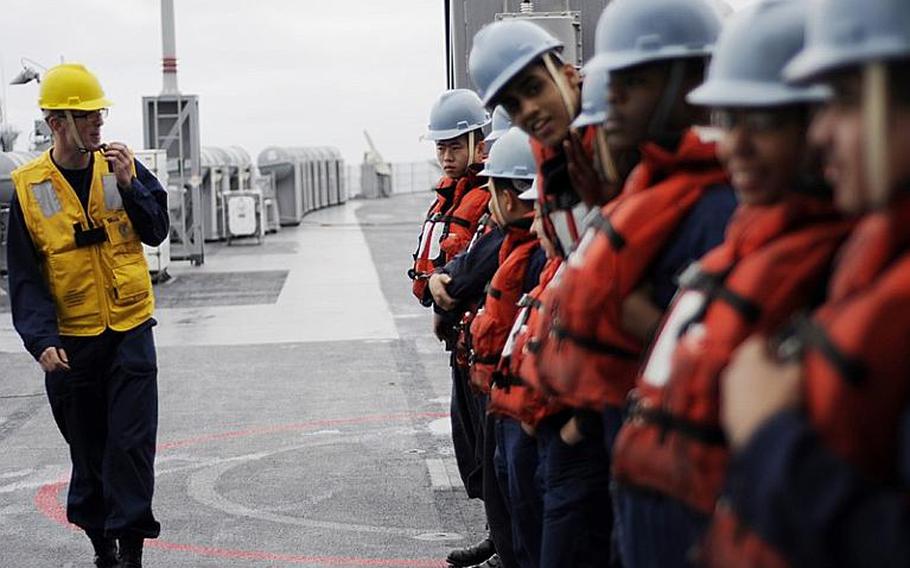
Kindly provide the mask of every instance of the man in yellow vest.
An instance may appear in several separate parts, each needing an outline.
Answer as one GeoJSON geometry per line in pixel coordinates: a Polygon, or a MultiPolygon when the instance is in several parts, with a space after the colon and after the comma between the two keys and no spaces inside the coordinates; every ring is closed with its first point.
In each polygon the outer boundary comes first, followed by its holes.
{"type": "Polygon", "coordinates": [[[96,567],[140,567],[143,539],[157,537],[160,529],[151,509],[157,424],[157,363],[152,333],[154,298],[142,244],[157,245],[169,234],[167,194],[153,175],[134,159],[129,149],[121,143],[102,144],[101,129],[110,104],[95,76],[79,64],[62,64],[48,70],[41,85],[39,105],[53,134],[54,147],[12,173],[16,191],[11,210],[8,242],[10,299],[14,324],[25,345],[43,369],[52,413],[71,450],[72,472],[67,503],[67,519],[86,531],[94,547],[96,567]]]}

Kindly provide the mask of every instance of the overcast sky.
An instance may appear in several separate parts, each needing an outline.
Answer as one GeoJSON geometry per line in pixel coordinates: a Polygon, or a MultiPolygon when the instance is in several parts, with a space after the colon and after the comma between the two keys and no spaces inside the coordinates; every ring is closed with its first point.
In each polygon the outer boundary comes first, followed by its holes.
{"type": "MultiPolygon", "coordinates": [[[[240,145],[254,156],[267,145],[329,145],[339,147],[347,160],[358,164],[367,145],[361,131],[367,129],[387,161],[411,161],[433,156],[429,143],[419,141],[430,105],[445,86],[443,12],[441,0],[348,0],[328,2],[305,0],[176,0],[178,79],[181,93],[199,95],[203,146],[240,145]]],[[[65,59],[84,63],[98,75],[109,98],[116,103],[105,125],[105,138],[142,146],[141,96],[156,95],[161,91],[160,7],[158,0],[4,0],[0,31],[0,59],[4,73],[3,97],[9,122],[23,131],[16,148],[25,150],[32,120],[36,117],[37,84],[7,85],[20,68],[20,57],[27,57],[49,67],[65,59]]]]}
{"type": "MultiPolygon", "coordinates": [[[[207,146],[241,145],[256,159],[260,150],[269,145],[329,145],[338,147],[349,162],[359,163],[366,146],[361,130],[369,131],[386,161],[414,161],[433,157],[432,145],[418,140],[425,128],[430,105],[445,87],[443,0],[339,0],[331,2],[305,0],[176,0],[178,79],[181,92],[200,96],[202,145],[207,146]]],[[[138,148],[142,142],[141,96],[157,95],[161,88],[160,6],[158,0],[4,0],[0,26],[0,62],[4,76],[1,92],[7,119],[22,131],[16,149],[26,149],[36,111],[37,84],[7,85],[20,68],[23,56],[48,67],[64,59],[84,63],[97,74],[114,105],[104,130],[106,140],[119,140],[138,148]]]]}

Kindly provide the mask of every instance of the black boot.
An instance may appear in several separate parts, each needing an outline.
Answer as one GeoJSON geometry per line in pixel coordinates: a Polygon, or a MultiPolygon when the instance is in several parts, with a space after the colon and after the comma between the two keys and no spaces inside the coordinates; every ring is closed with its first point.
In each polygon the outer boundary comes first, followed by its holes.
{"type": "Polygon", "coordinates": [[[143,537],[130,536],[128,537],[122,537],[119,539],[120,551],[120,568],[142,568],[143,537]]]}
{"type": "Polygon", "coordinates": [[[456,568],[462,568],[474,566],[482,563],[492,557],[496,552],[494,542],[489,538],[487,538],[473,546],[452,550],[447,557],[447,561],[450,566],[456,568]]]}
{"type": "Polygon", "coordinates": [[[488,559],[483,563],[478,565],[476,568],[502,568],[503,564],[498,554],[494,554],[488,559]]]}
{"type": "Polygon", "coordinates": [[[94,565],[98,568],[119,568],[118,551],[116,539],[103,537],[103,531],[86,531],[89,537],[95,552],[94,561],[94,565]]]}

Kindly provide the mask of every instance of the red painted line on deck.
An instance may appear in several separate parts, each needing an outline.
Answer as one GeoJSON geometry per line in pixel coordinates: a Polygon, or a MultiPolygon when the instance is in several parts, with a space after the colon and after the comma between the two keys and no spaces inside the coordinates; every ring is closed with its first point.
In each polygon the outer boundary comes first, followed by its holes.
{"type": "Polygon", "coordinates": [[[39,488],[34,499],[34,503],[37,509],[46,517],[60,524],[68,526],[75,531],[79,528],[74,525],[70,525],[67,519],[65,509],[60,502],[59,495],[66,486],[68,482],[66,480],[47,484],[39,488]]]}
{"type": "Polygon", "coordinates": [[[443,561],[430,559],[384,559],[378,558],[372,559],[355,557],[294,555],[261,551],[252,551],[177,544],[157,541],[147,541],[147,546],[167,550],[192,553],[200,556],[238,560],[274,561],[297,564],[315,564],[327,566],[389,566],[438,568],[447,564],[443,561]]]}
{"type": "MultiPolygon", "coordinates": [[[[251,550],[230,549],[188,544],[175,543],[158,539],[146,540],[146,547],[207,557],[240,560],[271,561],[292,564],[314,564],[324,566],[359,566],[437,568],[447,566],[446,562],[436,559],[396,559],[298,555],[251,550]]],[[[227,440],[250,436],[293,431],[303,431],[329,426],[350,425],[421,418],[443,418],[449,415],[444,412],[427,412],[423,413],[403,413],[366,416],[351,418],[314,420],[300,423],[247,429],[200,436],[159,444],[159,451],[181,448],[213,441],[227,440]]],[[[60,496],[67,484],[67,479],[42,485],[35,495],[34,502],[36,509],[49,519],[73,530],[81,530],[67,521],[65,508],[60,496]]]]}

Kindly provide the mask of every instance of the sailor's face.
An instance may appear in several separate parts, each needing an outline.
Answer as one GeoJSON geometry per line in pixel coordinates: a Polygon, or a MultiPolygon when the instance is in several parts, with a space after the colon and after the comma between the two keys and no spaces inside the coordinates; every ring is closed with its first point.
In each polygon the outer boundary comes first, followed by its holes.
{"type": "Polygon", "coordinates": [[[53,114],[47,120],[48,125],[55,134],[55,143],[59,145],[66,145],[74,149],[83,145],[90,150],[96,150],[100,147],[102,139],[101,132],[107,110],[86,112],[82,111],[71,111],[73,118],[72,127],[66,117],[65,113],[61,111],[53,114]],[[77,140],[71,128],[75,126],[75,133],[79,135],[77,140]]]}
{"type": "Polygon", "coordinates": [[[862,87],[859,73],[836,77],[833,86],[835,96],[815,116],[810,126],[809,133],[810,143],[817,147],[822,157],[824,177],[833,188],[837,207],[847,213],[862,213],[866,208],[864,173],[865,162],[863,151],[865,140],[863,129],[862,102],[862,87]]]}
{"type": "Polygon", "coordinates": [[[803,112],[796,108],[771,109],[720,109],[714,113],[724,134],[718,146],[718,156],[727,169],[740,203],[750,205],[768,205],[778,201],[788,191],[793,189],[804,163],[805,145],[803,112]]]}
{"type": "Polygon", "coordinates": [[[450,178],[455,179],[462,177],[466,172],[469,164],[470,154],[470,150],[468,142],[468,135],[466,134],[457,138],[446,140],[436,141],[437,160],[445,175],[450,178]]]}
{"type": "MultiPolygon", "coordinates": [[[[552,147],[557,145],[566,138],[572,120],[564,100],[554,79],[543,64],[535,64],[528,67],[509,83],[498,100],[511,117],[513,123],[544,145],[552,147]]],[[[573,67],[564,65],[557,70],[564,74],[570,90],[569,96],[577,96],[578,77],[573,67]]]]}
{"type": "Polygon", "coordinates": [[[604,127],[607,133],[610,147],[620,151],[637,149],[647,138],[651,119],[666,87],[667,79],[667,66],[662,64],[648,64],[611,72],[608,94],[609,111],[604,127]]]}
{"type": "Polygon", "coordinates": [[[76,127],[81,139],[88,149],[95,150],[99,148],[102,140],[101,133],[101,129],[104,124],[104,117],[106,114],[106,108],[105,110],[85,112],[71,111],[73,116],[76,127]]]}

